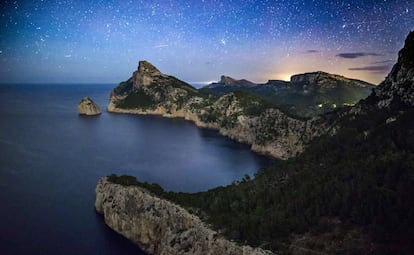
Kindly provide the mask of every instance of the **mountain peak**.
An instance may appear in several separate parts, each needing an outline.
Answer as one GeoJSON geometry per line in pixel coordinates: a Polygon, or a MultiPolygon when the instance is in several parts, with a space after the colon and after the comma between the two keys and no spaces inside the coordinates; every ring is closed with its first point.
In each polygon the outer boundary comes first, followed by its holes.
{"type": "Polygon", "coordinates": [[[245,79],[237,80],[229,76],[222,75],[220,78],[220,81],[216,82],[214,82],[204,87],[205,89],[220,88],[228,87],[232,86],[237,87],[252,87],[258,85],[254,83],[245,79]]]}
{"type": "Polygon", "coordinates": [[[165,75],[160,72],[156,67],[149,62],[145,60],[139,61],[138,68],[133,74],[133,83],[135,88],[142,86],[147,86],[153,83],[153,82],[156,77],[165,76],[165,75]]]}
{"type": "Polygon", "coordinates": [[[141,73],[146,73],[154,75],[161,75],[162,73],[153,65],[149,62],[145,60],[140,60],[138,64],[138,72],[141,73]]]}
{"type": "Polygon", "coordinates": [[[218,82],[226,85],[230,85],[234,83],[235,81],[236,83],[236,80],[229,76],[222,75],[220,79],[220,82],[218,82]]]}
{"type": "Polygon", "coordinates": [[[224,85],[228,85],[245,86],[255,86],[256,84],[252,82],[245,79],[243,79],[237,80],[229,76],[222,75],[218,84],[224,85]]]}
{"type": "Polygon", "coordinates": [[[335,74],[331,74],[326,72],[320,71],[315,71],[317,72],[312,72],[299,74],[291,76],[291,83],[294,85],[307,85],[312,84],[321,87],[329,88],[333,88],[344,85],[348,86],[361,87],[365,88],[366,87],[370,87],[375,85],[359,80],[347,78],[343,76],[335,74]]]}
{"type": "Polygon", "coordinates": [[[397,63],[393,67],[390,73],[387,77],[375,90],[375,94],[379,100],[377,104],[381,107],[385,107],[389,106],[391,102],[395,99],[407,105],[414,106],[414,31],[411,31],[406,38],[404,47],[399,51],[397,63]]]}

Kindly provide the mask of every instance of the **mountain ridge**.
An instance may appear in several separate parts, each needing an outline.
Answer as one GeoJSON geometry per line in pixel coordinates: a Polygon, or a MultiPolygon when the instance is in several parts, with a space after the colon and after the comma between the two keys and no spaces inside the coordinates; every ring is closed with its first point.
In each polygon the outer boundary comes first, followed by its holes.
{"type": "Polygon", "coordinates": [[[246,91],[255,95],[261,97],[290,114],[308,118],[323,114],[333,110],[337,107],[353,105],[362,99],[367,97],[375,87],[374,85],[360,80],[348,78],[340,75],[318,71],[293,75],[290,81],[270,80],[266,83],[253,86],[228,86],[221,83],[213,83],[200,89],[201,92],[218,96],[235,91],[246,91]]]}
{"type": "Polygon", "coordinates": [[[306,120],[287,113],[278,108],[273,106],[263,99],[245,92],[234,92],[218,97],[201,93],[190,85],[171,76],[163,74],[147,61],[140,61],[137,69],[131,78],[123,82],[112,91],[109,104],[107,110],[111,112],[138,114],[154,114],[166,117],[178,117],[193,121],[199,127],[209,128],[218,130],[221,134],[241,142],[249,144],[253,150],[264,154],[268,154],[278,158],[285,159],[296,155],[301,152],[311,140],[329,130],[329,116],[312,118],[306,120]]]}
{"type": "Polygon", "coordinates": [[[249,87],[256,86],[257,84],[252,82],[245,79],[243,79],[237,80],[229,76],[222,75],[220,79],[220,81],[211,83],[210,84],[203,87],[204,88],[214,88],[224,86],[231,86],[242,87],[246,86],[249,87]]]}
{"type": "MultiPolygon", "coordinates": [[[[144,188],[156,196],[173,202],[193,212],[215,229],[220,231],[228,238],[275,251],[280,254],[412,254],[414,239],[414,177],[414,32],[410,32],[399,55],[397,62],[388,76],[366,99],[360,100],[355,106],[333,111],[333,122],[328,126],[329,130],[311,142],[305,151],[295,157],[258,172],[253,179],[247,177],[225,187],[220,187],[197,193],[183,193],[165,192],[159,185],[135,182],[134,185],[144,188]]],[[[235,102],[237,95],[232,93],[220,99],[235,102]]],[[[116,177],[110,185],[122,185],[124,177],[120,178],[116,177]]],[[[265,115],[270,118],[276,113],[265,115]]]]}

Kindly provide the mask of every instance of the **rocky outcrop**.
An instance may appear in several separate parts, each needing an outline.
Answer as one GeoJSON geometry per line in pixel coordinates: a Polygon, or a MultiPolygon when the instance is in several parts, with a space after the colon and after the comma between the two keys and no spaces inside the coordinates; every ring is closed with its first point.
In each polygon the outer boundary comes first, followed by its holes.
{"type": "Polygon", "coordinates": [[[88,97],[85,97],[79,102],[78,107],[78,111],[80,115],[86,115],[90,116],[102,114],[100,108],[92,99],[88,97]]]}
{"type": "Polygon", "coordinates": [[[235,243],[224,238],[204,224],[197,216],[191,214],[181,207],[171,202],[159,198],[142,188],[135,186],[123,186],[109,182],[106,178],[102,178],[99,182],[96,188],[96,194],[95,207],[97,212],[103,214],[106,224],[114,230],[138,245],[150,254],[159,255],[170,255],[174,254],[191,255],[196,254],[225,255],[270,255],[275,253],[257,248],[253,248],[249,246],[242,246],[235,243]]]}
{"type": "Polygon", "coordinates": [[[285,112],[288,112],[293,115],[309,118],[323,114],[331,111],[338,107],[354,105],[360,100],[369,96],[375,86],[372,84],[362,81],[348,78],[338,75],[319,71],[316,72],[293,75],[290,81],[270,80],[264,84],[258,84],[255,86],[246,86],[227,85],[223,82],[215,83],[211,84],[200,89],[201,92],[207,93],[219,96],[232,92],[243,90],[265,99],[270,102],[283,108],[285,112]]]}
{"type": "Polygon", "coordinates": [[[401,103],[411,107],[414,106],[414,30],[406,38],[404,47],[400,51],[398,55],[398,60],[387,77],[375,90],[375,95],[377,99],[377,104],[380,108],[389,107],[392,102],[397,103],[401,103]]]}
{"type": "Polygon", "coordinates": [[[252,87],[257,86],[257,84],[252,82],[245,79],[237,80],[231,77],[222,75],[219,82],[215,82],[203,87],[209,89],[213,88],[224,87],[232,86],[235,87],[252,87]]]}
{"type": "Polygon", "coordinates": [[[262,99],[250,94],[242,92],[231,92],[220,97],[208,96],[199,92],[190,85],[171,76],[163,74],[146,61],[140,61],[138,69],[129,80],[120,84],[111,94],[111,99],[107,109],[111,112],[138,114],[154,114],[172,118],[178,117],[193,121],[197,126],[202,127],[216,129],[222,134],[238,141],[249,144],[254,151],[273,156],[282,159],[286,159],[301,152],[312,139],[326,132],[329,128],[329,121],[322,117],[318,117],[307,120],[302,120],[290,117],[278,109],[273,108],[262,99]]]}
{"type": "Polygon", "coordinates": [[[368,83],[360,80],[352,79],[339,75],[326,73],[326,72],[319,71],[315,72],[293,75],[290,80],[291,86],[298,87],[302,89],[313,89],[313,90],[321,88],[330,89],[337,88],[343,86],[351,87],[368,88],[374,88],[373,84],[368,83]]]}

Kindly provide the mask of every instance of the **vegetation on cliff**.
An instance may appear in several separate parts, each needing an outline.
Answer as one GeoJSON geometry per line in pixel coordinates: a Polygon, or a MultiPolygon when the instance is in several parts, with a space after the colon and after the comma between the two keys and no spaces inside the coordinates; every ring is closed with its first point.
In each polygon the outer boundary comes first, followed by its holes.
{"type": "Polygon", "coordinates": [[[296,75],[292,76],[291,82],[272,80],[265,84],[259,84],[252,86],[252,84],[235,86],[221,82],[208,85],[200,89],[201,92],[220,96],[231,92],[242,91],[248,92],[264,99],[287,112],[296,116],[305,117],[310,117],[331,111],[337,107],[356,104],[361,99],[366,98],[374,87],[372,84],[358,80],[346,78],[342,76],[321,72],[315,72],[296,75]]]}
{"type": "Polygon", "coordinates": [[[295,253],[297,249],[311,253],[344,254],[411,254],[414,241],[414,141],[414,54],[414,31],[406,39],[404,50],[400,51],[399,60],[386,80],[366,99],[359,102],[356,106],[335,113],[335,131],[321,136],[313,140],[304,152],[295,158],[279,162],[272,167],[259,171],[253,179],[245,178],[230,185],[192,194],[186,193],[165,192],[157,185],[137,182],[133,184],[142,186],[159,196],[181,205],[193,212],[232,239],[274,250],[281,254],[295,253]]]}
{"type": "Polygon", "coordinates": [[[198,126],[216,129],[221,133],[239,141],[252,145],[253,150],[276,157],[284,159],[300,153],[312,139],[328,131],[331,123],[324,115],[313,118],[302,118],[287,112],[262,98],[245,91],[238,91],[219,96],[201,93],[188,84],[174,77],[162,73],[147,61],[140,61],[138,68],[128,80],[119,84],[112,92],[111,101],[108,107],[108,111],[143,114],[157,114],[170,117],[181,117],[195,122],[198,126]]]}
{"type": "Polygon", "coordinates": [[[328,232],[334,232],[330,237],[338,246],[327,248],[322,242],[317,249],[312,242],[307,243],[306,248],[329,252],[339,252],[363,254],[369,251],[385,251],[394,253],[408,251],[414,234],[414,199],[411,195],[414,191],[413,171],[414,167],[414,110],[405,112],[390,124],[385,121],[392,113],[378,113],[374,120],[368,122],[364,116],[342,122],[344,126],[334,137],[324,136],[316,141],[299,157],[278,163],[274,166],[260,171],[252,181],[246,178],[231,185],[193,194],[168,192],[163,192],[159,185],[140,183],[136,183],[158,195],[175,202],[197,213],[217,229],[223,229],[227,237],[274,250],[288,252],[295,235],[303,235],[309,233],[314,236],[328,232]],[[367,235],[367,240],[350,240],[339,245],[348,232],[360,226],[367,235]],[[369,241],[376,243],[376,247],[366,247],[369,241]],[[367,126],[376,127],[370,129],[369,134],[365,133],[367,126]]]}

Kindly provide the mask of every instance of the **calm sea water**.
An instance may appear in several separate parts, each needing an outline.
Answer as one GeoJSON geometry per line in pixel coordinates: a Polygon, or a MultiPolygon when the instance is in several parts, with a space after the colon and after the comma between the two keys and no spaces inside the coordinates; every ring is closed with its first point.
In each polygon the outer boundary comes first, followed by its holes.
{"type": "Polygon", "coordinates": [[[269,160],[250,151],[248,146],[237,143],[220,136],[214,131],[196,128],[192,123],[177,119],[165,119],[160,117],[112,114],[104,112],[99,117],[82,117],[77,114],[77,104],[83,96],[89,96],[104,109],[108,102],[108,95],[113,85],[0,85],[0,254],[145,254],[134,245],[108,228],[104,223],[103,218],[94,211],[94,190],[99,178],[112,173],[133,175],[144,181],[160,183],[165,189],[177,191],[200,191],[221,185],[226,185],[246,174],[252,175],[259,169],[269,163],[269,160]]]}

